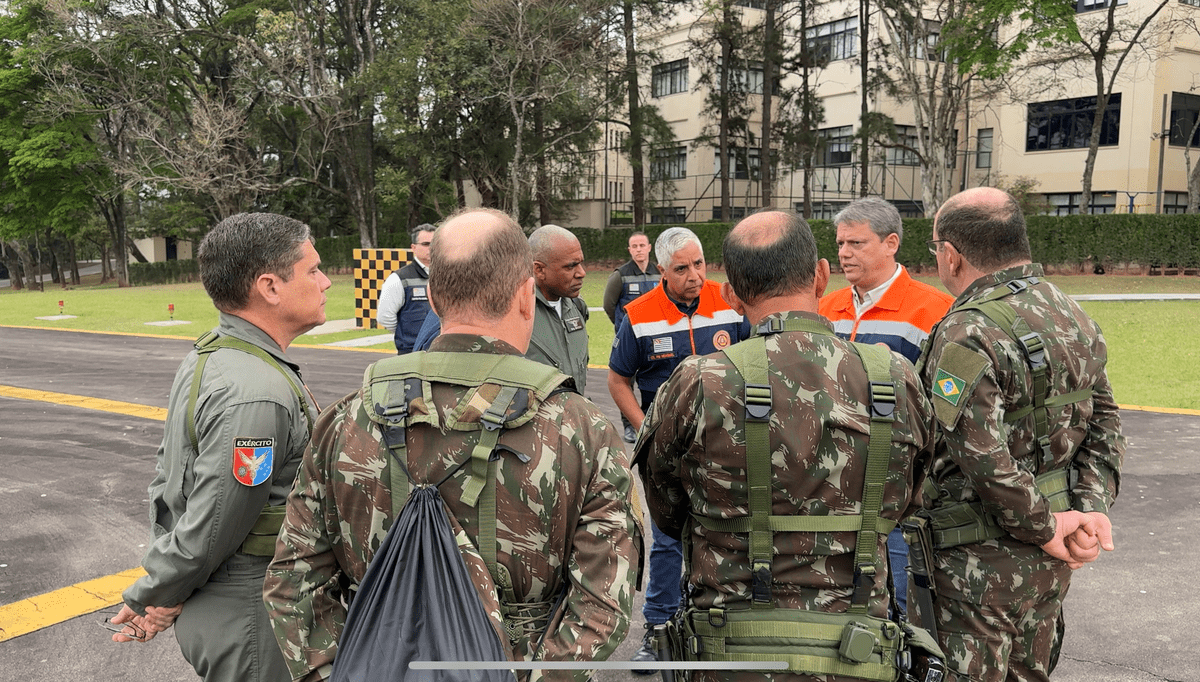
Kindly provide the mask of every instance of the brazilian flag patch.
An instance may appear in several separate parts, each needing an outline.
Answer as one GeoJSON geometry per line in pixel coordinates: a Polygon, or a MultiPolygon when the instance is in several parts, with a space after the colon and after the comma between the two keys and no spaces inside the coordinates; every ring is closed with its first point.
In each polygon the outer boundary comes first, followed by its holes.
{"type": "Polygon", "coordinates": [[[952,405],[957,406],[961,398],[965,385],[965,381],[958,377],[939,368],[936,375],[933,388],[934,395],[940,396],[952,405]]]}

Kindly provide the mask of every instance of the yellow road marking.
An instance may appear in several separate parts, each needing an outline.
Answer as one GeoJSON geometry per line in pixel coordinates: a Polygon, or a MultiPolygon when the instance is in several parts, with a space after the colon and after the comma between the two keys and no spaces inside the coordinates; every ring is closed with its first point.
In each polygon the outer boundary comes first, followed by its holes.
{"type": "Polygon", "coordinates": [[[66,405],[161,421],[165,421],[167,410],[163,408],[133,403],[90,397],[0,385],[0,397],[5,397],[66,405]]]}
{"type": "MultiPolygon", "coordinates": [[[[5,328],[62,332],[72,332],[90,334],[112,335],[127,336],[152,339],[168,339],[190,341],[196,341],[195,337],[163,334],[93,330],[56,327],[33,326],[27,325],[4,325],[0,324],[0,328],[5,328]]],[[[355,347],[335,346],[324,344],[300,342],[294,342],[288,347],[301,347],[315,349],[372,353],[394,355],[394,349],[384,348],[380,349],[355,347]]],[[[607,365],[603,365],[598,367],[607,368],[607,365]]]]}
{"type": "Polygon", "coordinates": [[[1130,405],[1117,405],[1120,410],[1142,411],[1160,413],[1185,415],[1200,416],[1200,410],[1181,408],[1174,408],[1154,407],[1130,405]]]}
{"type": "Polygon", "coordinates": [[[64,588],[9,604],[0,607],[0,642],[15,638],[70,619],[122,603],[121,593],[130,585],[145,574],[144,568],[138,567],[115,574],[78,583],[64,588]]]}

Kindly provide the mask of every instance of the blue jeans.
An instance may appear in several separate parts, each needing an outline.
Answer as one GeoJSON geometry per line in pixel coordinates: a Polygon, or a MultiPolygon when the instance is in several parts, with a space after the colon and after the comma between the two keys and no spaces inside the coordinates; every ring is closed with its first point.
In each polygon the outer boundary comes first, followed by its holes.
{"type": "Polygon", "coordinates": [[[908,582],[907,568],[908,564],[908,546],[904,540],[900,529],[896,528],[888,535],[887,542],[890,569],[897,602],[902,615],[907,613],[907,601],[906,597],[908,582]]]}
{"type": "Polygon", "coordinates": [[[665,623],[679,608],[682,598],[681,585],[683,556],[681,541],[668,537],[652,522],[653,541],[650,553],[649,576],[643,613],[645,621],[653,625],[665,623]]]}

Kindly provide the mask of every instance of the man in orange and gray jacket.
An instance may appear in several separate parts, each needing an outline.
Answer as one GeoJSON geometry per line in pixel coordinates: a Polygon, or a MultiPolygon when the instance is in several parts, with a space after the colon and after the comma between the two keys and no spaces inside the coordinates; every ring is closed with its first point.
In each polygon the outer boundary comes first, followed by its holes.
{"type": "MultiPolygon", "coordinates": [[[[833,322],[836,334],[842,338],[864,343],[886,345],[915,364],[920,355],[922,344],[932,328],[946,313],[954,302],[952,296],[936,288],[913,279],[895,259],[903,234],[901,216],[892,204],[880,198],[871,197],[853,201],[834,217],[839,260],[843,273],[851,285],[824,296],[820,302],[819,313],[833,322]]],[[[889,554],[897,601],[902,611],[907,609],[907,547],[900,531],[896,528],[888,537],[889,554]]]]}

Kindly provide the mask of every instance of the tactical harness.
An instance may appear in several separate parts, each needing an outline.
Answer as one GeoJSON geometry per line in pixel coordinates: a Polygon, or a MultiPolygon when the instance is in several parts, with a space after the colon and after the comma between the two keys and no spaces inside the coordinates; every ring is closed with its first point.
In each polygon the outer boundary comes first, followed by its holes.
{"type": "MultiPolygon", "coordinates": [[[[870,431],[861,510],[860,514],[784,516],[771,515],[771,487],[772,469],[769,427],[773,399],[768,376],[765,336],[788,330],[833,337],[828,328],[814,321],[771,319],[759,325],[756,336],[723,350],[745,381],[743,418],[747,448],[747,476],[750,516],[731,519],[714,519],[692,514],[691,521],[714,533],[749,533],[749,559],[752,571],[751,608],[740,610],[686,608],[672,620],[678,654],[686,661],[787,661],[789,672],[846,676],[881,682],[895,681],[912,670],[914,654],[943,658],[937,643],[926,631],[908,624],[868,615],[868,603],[878,566],[877,547],[880,534],[886,535],[896,524],[880,516],[891,449],[891,432],[897,400],[895,384],[890,373],[890,351],[884,347],[852,343],[866,369],[871,388],[870,431]],[[854,591],[848,612],[839,614],[773,606],[771,565],[774,532],[855,532],[854,591]]],[[[685,576],[691,574],[690,548],[685,548],[685,576]]],[[[690,523],[683,536],[689,544],[693,527],[690,523]]]]}
{"type": "MultiPolygon", "coordinates": [[[[197,362],[189,392],[187,418],[188,435],[193,450],[199,453],[199,444],[196,426],[196,408],[204,369],[210,354],[222,348],[230,348],[252,355],[278,371],[287,381],[298,399],[308,425],[308,430],[311,435],[313,422],[304,393],[275,357],[259,347],[232,336],[220,335],[213,329],[197,339],[194,345],[197,352],[197,362]]],[[[272,506],[268,504],[261,512],[239,550],[245,554],[256,556],[273,556],[277,537],[286,515],[286,505],[272,506]]]]}
{"type": "MultiPolygon", "coordinates": [[[[966,310],[976,310],[985,316],[1017,343],[1031,369],[1032,388],[1030,404],[1005,414],[1004,423],[1011,424],[1032,414],[1039,457],[1034,466],[1035,481],[1038,489],[1048,500],[1052,513],[1063,512],[1071,509],[1072,471],[1066,468],[1049,469],[1054,463],[1049,434],[1048,408],[1065,406],[1092,397],[1092,387],[1050,396],[1049,373],[1045,342],[1039,334],[1033,331],[1012,305],[1001,299],[1021,293],[1039,282],[1039,278],[1032,276],[1010,281],[978,300],[966,303],[953,309],[947,315],[966,310]]],[[[1008,533],[979,501],[955,503],[921,511],[917,516],[928,520],[931,537],[927,540],[933,549],[942,549],[1004,537],[1008,533]]],[[[942,494],[931,478],[927,478],[922,489],[927,502],[936,501],[942,494]]],[[[911,547],[922,539],[905,535],[911,547]]]]}
{"type": "MultiPolygon", "coordinates": [[[[497,445],[502,430],[523,426],[536,416],[539,405],[556,393],[570,390],[559,386],[569,378],[553,368],[515,356],[434,352],[419,352],[379,361],[366,369],[363,391],[367,417],[379,426],[385,444],[392,456],[385,471],[392,497],[392,518],[399,518],[414,483],[407,467],[406,431],[410,420],[409,406],[417,399],[432,400],[431,383],[441,383],[472,388],[447,418],[445,428],[458,431],[479,431],[479,439],[468,458],[451,469],[434,487],[439,486],[466,466],[470,474],[463,486],[461,502],[477,510],[479,530],[478,550],[495,584],[504,625],[511,645],[528,636],[531,653],[536,653],[542,642],[532,643],[532,636],[540,630],[543,638],[557,602],[518,602],[509,569],[497,561],[496,487],[502,451],[512,453],[523,462],[531,461],[528,455],[497,445]],[[477,421],[460,421],[466,409],[482,406],[489,402],[477,421]],[[486,384],[499,388],[490,402],[480,393],[486,384]]],[[[566,579],[558,601],[565,597],[566,579]]]]}

